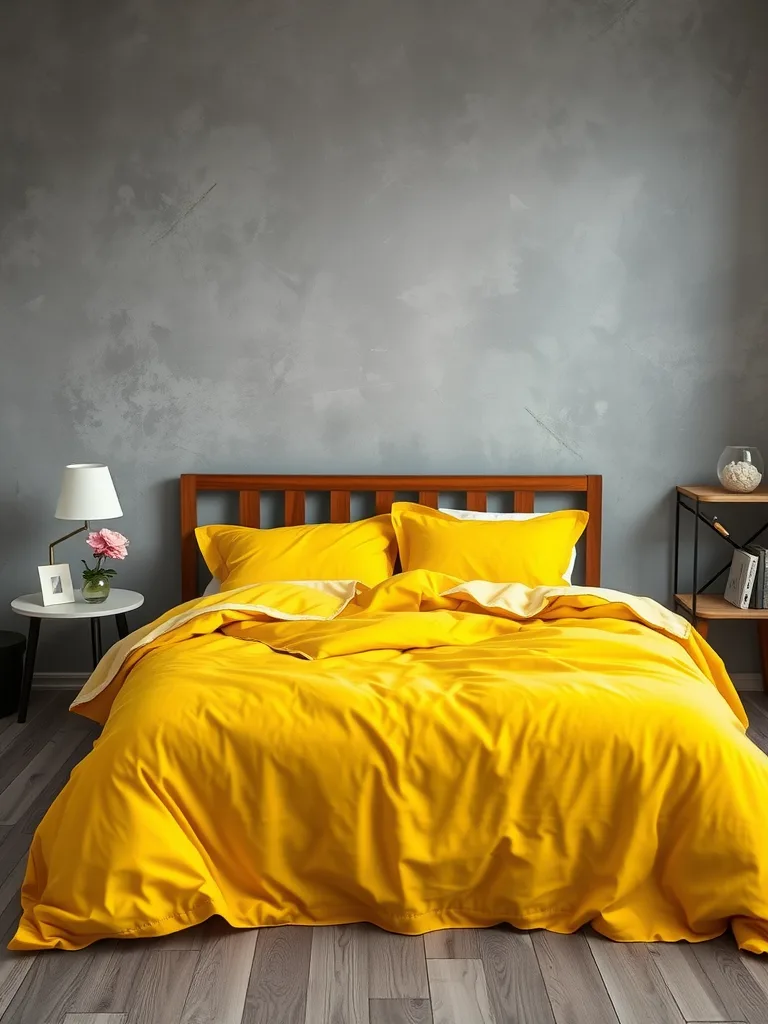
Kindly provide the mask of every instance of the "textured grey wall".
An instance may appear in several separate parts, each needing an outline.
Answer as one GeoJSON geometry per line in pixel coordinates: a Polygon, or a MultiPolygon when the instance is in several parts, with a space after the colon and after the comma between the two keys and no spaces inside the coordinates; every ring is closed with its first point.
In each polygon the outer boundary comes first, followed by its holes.
{"type": "MultiPolygon", "coordinates": [[[[133,542],[120,582],[151,592],[150,614],[177,598],[176,478],[182,470],[600,472],[605,475],[605,583],[665,599],[668,591],[672,484],[710,478],[725,443],[768,443],[766,321],[768,28],[763,0],[278,0],[7,0],[3,7],[1,185],[0,602],[34,588],[47,541],[62,527],[52,518],[60,471],[68,461],[108,461],[124,503],[123,529],[133,542]]],[[[41,670],[87,668],[87,645],[72,626],[42,633],[41,670]]],[[[60,553],[76,567],[83,544],[71,541],[60,553]]]]}

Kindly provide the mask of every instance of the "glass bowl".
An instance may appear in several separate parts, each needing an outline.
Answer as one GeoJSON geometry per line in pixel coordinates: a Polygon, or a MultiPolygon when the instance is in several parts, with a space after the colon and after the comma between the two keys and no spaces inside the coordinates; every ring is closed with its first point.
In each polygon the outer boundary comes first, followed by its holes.
{"type": "Polygon", "coordinates": [[[732,492],[748,493],[756,489],[761,482],[764,471],[764,463],[759,449],[754,446],[727,446],[718,460],[717,472],[720,482],[725,489],[732,492]]]}

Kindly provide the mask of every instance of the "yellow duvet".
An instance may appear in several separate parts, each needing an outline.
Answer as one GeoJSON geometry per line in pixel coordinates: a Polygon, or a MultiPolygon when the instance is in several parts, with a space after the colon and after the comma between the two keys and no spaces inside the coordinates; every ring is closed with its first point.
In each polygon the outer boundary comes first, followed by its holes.
{"type": "Polygon", "coordinates": [[[617,940],[703,940],[731,927],[741,947],[768,951],[768,759],[745,737],[745,714],[720,661],[685,621],[652,602],[609,591],[468,583],[423,570],[398,575],[370,590],[349,583],[266,583],[190,602],[114,646],[75,702],[74,710],[105,724],[103,733],[49,811],[34,837],[22,893],[23,915],[11,949],[79,948],[102,938],[166,935],[218,914],[237,927],[367,921],[401,933],[499,923],[569,932],[590,921],[599,932],[617,940]]]}

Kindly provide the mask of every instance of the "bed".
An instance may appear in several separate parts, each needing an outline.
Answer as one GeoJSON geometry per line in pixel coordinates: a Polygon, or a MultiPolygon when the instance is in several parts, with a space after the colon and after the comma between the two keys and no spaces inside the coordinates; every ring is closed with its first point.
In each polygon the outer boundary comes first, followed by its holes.
{"type": "Polygon", "coordinates": [[[11,949],[82,948],[99,939],[162,936],[219,915],[237,928],[367,921],[403,934],[498,923],[570,933],[586,923],[616,941],[706,940],[731,928],[742,949],[768,952],[768,821],[768,760],[745,736],[745,712],[719,658],[685,620],[650,600],[600,588],[601,486],[600,477],[325,477],[190,475],[181,477],[182,604],[114,645],[73,704],[73,710],[104,724],[103,732],[42,821],[33,839],[22,895],[22,917],[11,949]],[[461,494],[465,508],[483,512],[488,493],[506,494],[517,513],[533,513],[536,493],[575,495],[590,512],[580,551],[583,586],[544,586],[461,578],[432,567],[409,568],[370,586],[351,580],[263,580],[203,598],[195,534],[199,496],[208,491],[235,492],[242,526],[260,527],[263,493],[282,493],[285,526],[304,523],[307,494],[324,493],[331,523],[348,523],[358,491],[370,495],[368,511],[386,516],[405,492],[433,510],[445,493],[461,494]]]}

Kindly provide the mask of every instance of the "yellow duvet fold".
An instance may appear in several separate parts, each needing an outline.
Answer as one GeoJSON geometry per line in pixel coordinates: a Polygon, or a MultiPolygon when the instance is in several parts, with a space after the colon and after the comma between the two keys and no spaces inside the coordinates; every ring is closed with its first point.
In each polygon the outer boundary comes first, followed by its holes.
{"type": "Polygon", "coordinates": [[[105,727],[34,834],[22,896],[23,915],[11,949],[80,948],[102,938],[164,935],[219,914],[236,927],[368,921],[401,933],[499,923],[571,932],[590,920],[597,931],[618,940],[703,940],[731,927],[742,948],[768,952],[768,815],[768,759],[746,738],[744,710],[719,658],[685,621],[654,602],[610,591],[466,582],[422,570],[392,577],[370,590],[353,582],[263,583],[189,602],[114,645],[72,706],[105,727]]]}

